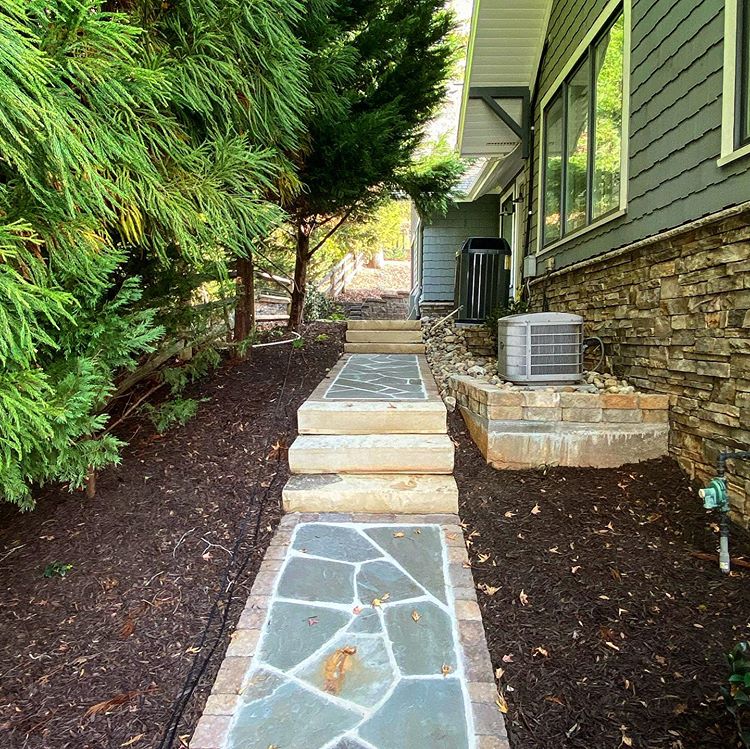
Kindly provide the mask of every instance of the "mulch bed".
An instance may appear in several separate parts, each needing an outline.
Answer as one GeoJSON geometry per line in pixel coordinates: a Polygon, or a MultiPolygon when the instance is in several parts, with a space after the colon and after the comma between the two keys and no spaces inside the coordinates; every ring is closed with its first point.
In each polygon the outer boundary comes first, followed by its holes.
{"type": "Polygon", "coordinates": [[[281,490],[288,476],[286,449],[295,436],[296,410],[341,355],[343,326],[318,324],[305,330],[305,347],[277,346],[256,350],[249,362],[226,364],[186,395],[208,399],[187,425],[160,437],[147,422],[128,422],[123,437],[130,440],[121,465],[100,475],[94,500],[56,488],[41,494],[36,511],[21,515],[7,505],[0,508],[0,736],[2,749],[99,749],[121,747],[151,749],[186,746],[200,713],[262,558],[281,513],[281,490]],[[43,577],[46,565],[56,562],[73,565],[66,577],[43,577]],[[176,738],[163,741],[167,731],[176,738]]]}
{"type": "MultiPolygon", "coordinates": [[[[496,471],[488,466],[468,436],[459,415],[452,416],[452,433],[458,444],[456,476],[461,496],[460,514],[471,542],[470,555],[494,668],[502,670],[498,683],[509,708],[506,719],[512,749],[600,749],[632,746],[641,749],[691,749],[735,746],[732,723],[725,712],[718,692],[728,676],[725,655],[736,641],[750,636],[750,573],[739,568],[725,577],[716,564],[691,558],[690,551],[716,553],[718,529],[674,461],[666,459],[609,470],[554,468],[543,471],[496,471]]],[[[749,535],[738,529],[730,539],[733,556],[750,552],[749,535]]]]}

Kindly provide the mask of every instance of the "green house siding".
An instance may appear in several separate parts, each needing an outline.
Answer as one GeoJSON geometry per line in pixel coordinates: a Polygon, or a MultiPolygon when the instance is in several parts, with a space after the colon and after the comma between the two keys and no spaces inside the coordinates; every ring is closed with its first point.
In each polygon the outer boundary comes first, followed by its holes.
{"type": "Polygon", "coordinates": [[[452,301],[454,293],[455,258],[456,252],[467,238],[473,236],[499,236],[499,200],[497,195],[488,195],[470,203],[459,203],[450,208],[446,216],[435,219],[424,226],[422,244],[422,300],[426,302],[452,301]]]}
{"type": "MultiPolygon", "coordinates": [[[[551,250],[544,257],[554,256],[557,268],[615,249],[740,203],[750,200],[749,157],[719,168],[717,164],[721,148],[724,5],[720,0],[632,0],[630,80],[631,94],[630,111],[628,199],[627,214],[551,250]]],[[[608,3],[603,0],[554,0],[547,35],[547,47],[540,76],[540,102],[608,3]]],[[[540,187],[539,183],[541,112],[538,106],[534,114],[537,138],[533,168],[535,187],[530,248],[537,248],[540,187]]]]}

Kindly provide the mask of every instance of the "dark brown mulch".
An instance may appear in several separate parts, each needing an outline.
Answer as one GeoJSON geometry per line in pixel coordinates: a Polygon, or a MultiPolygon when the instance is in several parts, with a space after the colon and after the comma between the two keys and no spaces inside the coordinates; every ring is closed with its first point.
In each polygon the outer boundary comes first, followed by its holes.
{"type": "Polygon", "coordinates": [[[285,448],[295,436],[295,411],[341,354],[342,326],[317,324],[305,331],[305,347],[278,346],[255,350],[252,361],[225,365],[189,395],[209,399],[187,425],[161,437],[145,422],[128,427],[132,439],[121,464],[99,477],[97,498],[91,501],[58,489],[44,493],[35,512],[21,515],[6,506],[0,510],[0,747],[106,749],[124,746],[147,749],[185,746],[197,720],[262,557],[279,518],[281,490],[288,475],[285,448]],[[65,578],[44,578],[45,566],[53,562],[74,565],[65,578]],[[177,698],[199,676],[198,685],[182,705],[177,698]],[[178,739],[162,744],[164,733],[171,725],[178,739]]]}
{"type": "MultiPolygon", "coordinates": [[[[750,636],[750,572],[738,569],[727,578],[716,565],[691,558],[690,551],[716,552],[718,531],[674,461],[666,459],[610,470],[555,468],[545,471],[497,471],[487,466],[456,415],[451,426],[458,444],[456,473],[461,495],[461,516],[472,543],[470,553],[477,585],[498,587],[495,593],[478,592],[494,668],[504,669],[498,682],[510,708],[506,718],[512,749],[614,749],[631,746],[641,749],[703,749],[734,746],[733,727],[720,701],[719,690],[728,675],[724,655],[736,641],[750,636]]],[[[738,530],[731,539],[733,555],[750,552],[747,534],[738,530]]]]}

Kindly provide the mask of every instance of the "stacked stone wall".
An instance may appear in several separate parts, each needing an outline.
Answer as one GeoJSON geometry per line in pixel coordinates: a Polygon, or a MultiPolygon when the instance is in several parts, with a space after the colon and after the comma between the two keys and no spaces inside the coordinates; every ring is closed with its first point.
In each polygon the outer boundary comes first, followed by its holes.
{"type": "MultiPolygon", "coordinates": [[[[750,211],[624,251],[532,283],[532,303],[538,311],[546,299],[550,310],[583,314],[587,334],[602,337],[612,371],[627,379],[641,391],[659,393],[670,396],[670,451],[689,475],[701,483],[714,475],[719,451],[730,449],[750,449],[750,211]]],[[[750,524],[750,463],[730,464],[729,485],[734,517],[745,525],[750,524]]]]}

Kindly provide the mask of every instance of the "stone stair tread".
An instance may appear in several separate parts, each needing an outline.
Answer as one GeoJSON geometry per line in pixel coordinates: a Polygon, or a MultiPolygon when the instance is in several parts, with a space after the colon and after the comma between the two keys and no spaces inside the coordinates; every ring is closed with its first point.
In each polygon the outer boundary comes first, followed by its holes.
{"type": "Polygon", "coordinates": [[[445,407],[441,400],[398,401],[326,400],[308,400],[297,410],[298,430],[300,434],[322,434],[326,435],[347,434],[442,434],[447,432],[445,407]]]}
{"type": "Polygon", "coordinates": [[[417,330],[346,330],[346,341],[352,343],[382,343],[386,344],[413,343],[422,343],[422,336],[421,331],[417,330]]]}
{"type": "Polygon", "coordinates": [[[344,344],[344,353],[403,353],[420,354],[425,353],[425,347],[424,343],[378,343],[348,342],[344,344]]]}
{"type": "Polygon", "coordinates": [[[354,507],[358,512],[419,514],[424,513],[456,513],[458,509],[458,489],[453,475],[381,474],[297,474],[291,476],[283,490],[283,503],[285,512],[351,512],[354,507]]]}
{"type": "Polygon", "coordinates": [[[303,435],[298,436],[289,449],[289,465],[292,473],[401,473],[452,474],[454,459],[454,446],[447,434],[370,434],[348,435],[303,435]]]}
{"type": "Polygon", "coordinates": [[[383,319],[379,320],[372,319],[368,320],[348,321],[347,326],[347,330],[413,330],[411,331],[421,330],[421,321],[417,320],[391,320],[383,319]]]}

